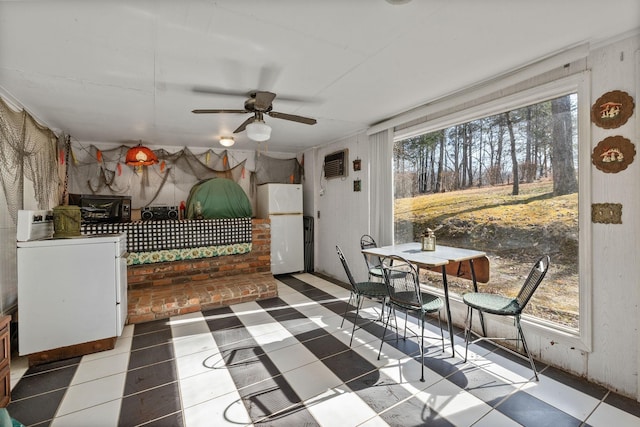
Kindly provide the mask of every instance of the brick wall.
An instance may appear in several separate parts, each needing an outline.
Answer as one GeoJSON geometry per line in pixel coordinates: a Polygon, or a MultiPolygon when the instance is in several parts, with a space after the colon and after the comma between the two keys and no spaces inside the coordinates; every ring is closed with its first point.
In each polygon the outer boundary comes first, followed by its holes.
{"type": "Polygon", "coordinates": [[[196,311],[248,301],[277,297],[277,286],[270,269],[270,223],[268,219],[252,219],[252,251],[248,253],[190,260],[128,266],[128,323],[138,323],[196,311]]]}

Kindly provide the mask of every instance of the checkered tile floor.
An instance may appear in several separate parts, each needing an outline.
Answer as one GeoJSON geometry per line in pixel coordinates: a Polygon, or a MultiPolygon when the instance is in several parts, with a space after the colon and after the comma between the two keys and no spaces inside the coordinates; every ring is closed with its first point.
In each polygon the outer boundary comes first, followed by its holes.
{"type": "MultiPolygon", "coordinates": [[[[640,404],[550,367],[539,364],[540,382],[531,381],[532,373],[527,364],[492,346],[473,346],[467,364],[447,351],[443,354],[437,340],[431,340],[425,363],[425,382],[420,382],[419,351],[415,339],[385,341],[381,358],[377,359],[382,329],[378,323],[363,323],[349,349],[352,322],[340,327],[349,290],[313,275],[279,276],[279,298],[175,317],[168,320],[128,326],[113,350],[28,369],[20,357],[12,362],[13,400],[8,409],[11,416],[28,426],[221,426],[225,425],[340,426],[566,426],[640,426],[640,404]]],[[[372,302],[362,317],[376,318],[378,305],[372,302]]],[[[429,337],[439,337],[437,321],[428,325],[429,337]]],[[[458,350],[464,351],[460,330],[455,343],[458,350]]]]}

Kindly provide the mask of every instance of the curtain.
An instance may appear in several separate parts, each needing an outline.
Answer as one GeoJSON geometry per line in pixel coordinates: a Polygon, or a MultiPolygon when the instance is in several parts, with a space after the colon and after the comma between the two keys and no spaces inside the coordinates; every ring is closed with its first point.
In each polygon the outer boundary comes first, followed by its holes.
{"type": "Polygon", "coordinates": [[[60,180],[58,164],[58,139],[52,131],[40,125],[25,111],[14,111],[0,98],[0,180],[9,214],[15,225],[17,220],[17,211],[23,208],[25,179],[32,184],[39,209],[47,210],[57,205],[59,201],[59,186],[60,180]]]}
{"type": "Polygon", "coordinates": [[[371,203],[370,208],[370,233],[377,241],[380,246],[393,244],[394,229],[393,226],[393,184],[392,161],[393,147],[393,129],[388,129],[369,136],[370,146],[370,172],[371,176],[370,181],[370,199],[371,203]]]}

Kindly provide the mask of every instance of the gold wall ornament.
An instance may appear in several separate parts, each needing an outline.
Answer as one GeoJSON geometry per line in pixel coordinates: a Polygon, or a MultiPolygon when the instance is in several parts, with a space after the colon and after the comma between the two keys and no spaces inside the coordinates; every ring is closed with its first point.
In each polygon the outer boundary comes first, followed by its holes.
{"type": "Polygon", "coordinates": [[[627,168],[633,161],[636,152],[634,144],[630,140],[620,136],[612,136],[600,141],[594,149],[592,153],[592,163],[600,170],[606,173],[617,173],[627,168]]]}
{"type": "Polygon", "coordinates": [[[596,100],[591,109],[591,120],[598,126],[607,129],[616,128],[626,123],[633,113],[634,107],[634,102],[632,97],[623,91],[615,90],[606,93],[596,100]]]}
{"type": "Polygon", "coordinates": [[[612,203],[593,203],[592,206],[592,223],[615,224],[622,224],[622,204],[612,203]]]}

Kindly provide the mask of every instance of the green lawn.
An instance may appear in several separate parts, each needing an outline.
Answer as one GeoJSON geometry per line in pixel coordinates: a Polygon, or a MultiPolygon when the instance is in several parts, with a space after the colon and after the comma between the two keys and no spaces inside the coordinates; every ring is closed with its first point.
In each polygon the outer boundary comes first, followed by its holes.
{"type": "MultiPolygon", "coordinates": [[[[578,327],[578,199],[577,193],[565,196],[553,197],[551,180],[547,180],[528,184],[520,184],[520,195],[512,196],[512,185],[486,187],[443,193],[421,195],[416,197],[399,199],[395,201],[395,242],[418,241],[426,228],[437,229],[438,244],[451,245],[486,251],[491,264],[491,278],[489,283],[483,286],[484,291],[515,294],[536,258],[543,254],[550,254],[552,262],[550,271],[527,309],[528,313],[574,328],[578,327]]],[[[470,291],[470,284],[464,280],[452,280],[451,287],[454,292],[462,293],[470,291]]],[[[439,277],[429,274],[432,281],[437,282],[439,277]]]]}

